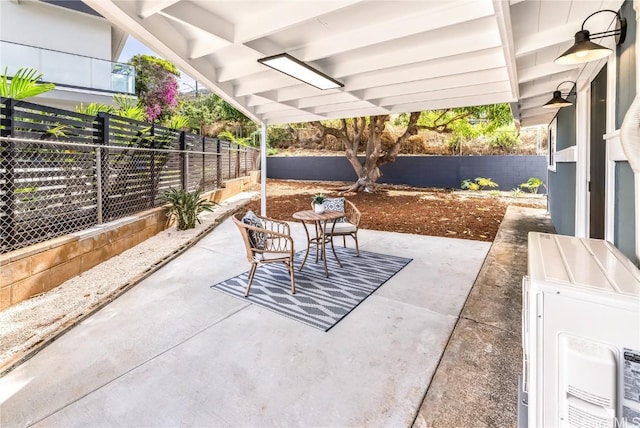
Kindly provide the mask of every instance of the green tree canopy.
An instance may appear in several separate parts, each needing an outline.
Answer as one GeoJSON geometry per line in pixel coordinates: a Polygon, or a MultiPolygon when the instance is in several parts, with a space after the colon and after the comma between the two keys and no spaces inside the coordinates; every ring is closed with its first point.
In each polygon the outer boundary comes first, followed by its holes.
{"type": "Polygon", "coordinates": [[[240,112],[217,95],[212,93],[200,96],[195,98],[183,99],[180,103],[177,110],[179,113],[187,118],[192,129],[201,129],[202,126],[222,121],[244,124],[251,121],[240,112]]]}
{"type": "MultiPolygon", "coordinates": [[[[467,139],[475,138],[481,135],[491,135],[499,128],[511,124],[513,120],[510,108],[507,103],[438,110],[423,111],[420,116],[417,123],[418,129],[426,129],[440,133],[451,133],[467,139]]],[[[395,122],[399,125],[406,125],[409,120],[409,114],[405,113],[398,116],[395,122]]]]}

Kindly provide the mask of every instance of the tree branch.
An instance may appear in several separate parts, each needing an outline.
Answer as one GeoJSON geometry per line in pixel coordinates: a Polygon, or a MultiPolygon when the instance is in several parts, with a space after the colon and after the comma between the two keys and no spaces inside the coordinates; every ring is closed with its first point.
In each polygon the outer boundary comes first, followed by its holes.
{"type": "Polygon", "coordinates": [[[408,123],[407,128],[403,134],[399,137],[393,145],[386,153],[378,162],[378,166],[383,165],[387,163],[394,162],[396,157],[400,150],[400,148],[405,141],[412,136],[417,134],[418,128],[416,124],[420,116],[421,112],[412,112],[408,123]]]}

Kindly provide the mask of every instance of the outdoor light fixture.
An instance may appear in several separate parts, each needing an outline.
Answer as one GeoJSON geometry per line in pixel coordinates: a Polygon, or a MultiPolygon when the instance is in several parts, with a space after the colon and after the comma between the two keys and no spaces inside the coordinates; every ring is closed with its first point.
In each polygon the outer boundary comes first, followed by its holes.
{"type": "Polygon", "coordinates": [[[575,42],[573,46],[566,51],[554,61],[556,64],[567,65],[582,63],[600,59],[605,57],[612,53],[611,49],[597,44],[590,41],[591,38],[600,38],[612,36],[616,36],[616,44],[618,45],[624,42],[626,35],[627,22],[625,18],[620,16],[618,12],[606,9],[595,12],[587,17],[583,22],[581,30],[575,34],[575,42]],[[605,31],[591,34],[589,31],[584,29],[585,22],[593,16],[602,12],[610,12],[616,14],[616,26],[614,30],[605,31]]]}
{"type": "Polygon", "coordinates": [[[275,55],[257,60],[261,63],[267,66],[297,79],[322,90],[338,88],[344,86],[343,84],[308,65],[286,53],[275,55]]]}
{"type": "MultiPolygon", "coordinates": [[[[549,108],[547,109],[556,108],[567,107],[573,105],[570,101],[562,97],[562,93],[559,89],[562,84],[567,83],[571,83],[575,85],[575,82],[566,80],[562,82],[558,85],[556,89],[553,93],[553,98],[541,107],[545,108],[549,108]]],[[[576,92],[570,91],[564,96],[574,95],[576,92]]]]}

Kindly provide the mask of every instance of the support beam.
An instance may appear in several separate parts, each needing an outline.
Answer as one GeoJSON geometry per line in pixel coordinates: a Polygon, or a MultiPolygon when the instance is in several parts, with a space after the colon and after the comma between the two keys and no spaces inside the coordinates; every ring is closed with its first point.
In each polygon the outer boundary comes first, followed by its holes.
{"type": "Polygon", "coordinates": [[[260,143],[261,169],[261,202],[260,204],[261,216],[267,216],[267,207],[266,203],[267,199],[266,191],[267,171],[267,125],[263,122],[261,125],[260,143]]]}
{"type": "Polygon", "coordinates": [[[144,3],[140,9],[139,16],[140,18],[145,19],[153,15],[178,2],[180,0],[156,0],[152,1],[148,1],[144,3]]]}

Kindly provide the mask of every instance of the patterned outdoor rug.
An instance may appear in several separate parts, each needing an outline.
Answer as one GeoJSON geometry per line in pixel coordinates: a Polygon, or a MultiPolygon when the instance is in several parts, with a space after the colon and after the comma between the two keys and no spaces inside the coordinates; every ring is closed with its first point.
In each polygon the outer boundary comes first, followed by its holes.
{"type": "Polygon", "coordinates": [[[372,293],[410,262],[412,259],[374,253],[360,250],[360,257],[356,257],[355,249],[335,247],[343,268],[337,264],[331,250],[327,248],[329,277],[325,277],[323,261],[315,262],[315,253],[312,249],[302,271],[298,270],[304,256],[304,251],[297,252],[294,259],[296,288],[296,295],[290,295],[290,280],[285,263],[275,263],[259,266],[254,277],[249,297],[244,297],[248,276],[247,272],[212,286],[213,288],[273,311],[311,326],[327,331],[343,318],[372,293]]]}

